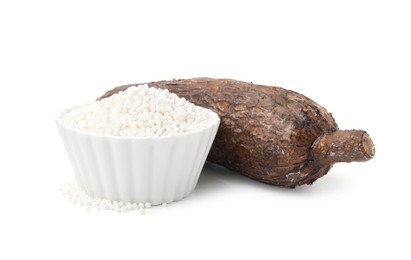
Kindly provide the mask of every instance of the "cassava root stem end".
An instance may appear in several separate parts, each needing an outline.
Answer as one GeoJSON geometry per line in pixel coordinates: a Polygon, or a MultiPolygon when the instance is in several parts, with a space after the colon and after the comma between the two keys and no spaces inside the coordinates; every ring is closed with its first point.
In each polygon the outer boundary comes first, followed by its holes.
{"type": "Polygon", "coordinates": [[[311,148],[311,154],[314,161],[323,165],[333,164],[339,162],[362,162],[367,161],[373,158],[375,154],[375,147],[369,135],[365,131],[359,130],[337,130],[335,132],[324,134],[317,138],[314,142],[311,148]]]}

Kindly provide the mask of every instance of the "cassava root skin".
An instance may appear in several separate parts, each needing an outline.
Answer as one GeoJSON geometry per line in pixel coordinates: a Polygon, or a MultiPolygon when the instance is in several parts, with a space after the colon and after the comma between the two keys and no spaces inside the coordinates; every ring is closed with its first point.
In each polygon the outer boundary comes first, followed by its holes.
{"type": "MultiPolygon", "coordinates": [[[[209,161],[222,165],[227,168],[241,173],[248,177],[264,183],[291,188],[300,185],[313,183],[317,179],[327,173],[334,163],[339,162],[365,161],[371,159],[375,152],[373,143],[366,132],[358,130],[341,131],[331,115],[323,107],[301,94],[278,87],[265,86],[228,79],[195,78],[179,80],[151,82],[147,84],[151,87],[164,88],[197,105],[210,109],[219,114],[221,120],[220,127],[208,157],[209,161]]],[[[105,93],[100,99],[110,96],[137,84],[131,84],[118,87],[105,93]]]]}

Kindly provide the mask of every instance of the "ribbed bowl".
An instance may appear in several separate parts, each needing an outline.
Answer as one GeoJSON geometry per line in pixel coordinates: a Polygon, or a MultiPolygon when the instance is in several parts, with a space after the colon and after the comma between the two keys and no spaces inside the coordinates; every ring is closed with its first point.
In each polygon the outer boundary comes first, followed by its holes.
{"type": "Polygon", "coordinates": [[[220,119],[209,127],[198,131],[167,137],[134,138],[128,137],[121,137],[95,134],[78,130],[62,124],[61,115],[55,120],[73,168],[77,183],[91,196],[97,198],[106,198],[112,200],[127,202],[149,202],[154,205],[180,200],[193,192],[217,131],[220,119]]]}

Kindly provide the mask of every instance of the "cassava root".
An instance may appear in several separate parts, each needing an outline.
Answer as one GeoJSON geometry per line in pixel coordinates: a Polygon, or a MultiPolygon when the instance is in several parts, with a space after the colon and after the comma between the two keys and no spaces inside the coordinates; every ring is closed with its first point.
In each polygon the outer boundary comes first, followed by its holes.
{"type": "MultiPolygon", "coordinates": [[[[375,155],[374,143],[365,131],[357,130],[339,130],[337,125],[332,116],[324,108],[305,96],[290,90],[227,79],[196,78],[179,80],[151,82],[147,84],[151,87],[164,88],[197,105],[210,109],[219,114],[221,118],[220,127],[208,157],[209,161],[219,164],[227,168],[241,173],[257,181],[274,185],[292,188],[299,185],[310,184],[327,173],[334,163],[341,162],[367,161],[375,155]]],[[[100,99],[110,96],[137,84],[131,84],[118,87],[105,93],[100,99]]]]}

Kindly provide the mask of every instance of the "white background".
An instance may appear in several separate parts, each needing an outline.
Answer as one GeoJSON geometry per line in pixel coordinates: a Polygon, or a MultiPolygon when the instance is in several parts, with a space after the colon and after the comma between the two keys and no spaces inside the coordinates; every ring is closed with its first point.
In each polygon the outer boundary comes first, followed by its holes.
{"type": "Polygon", "coordinates": [[[202,1],[38,1],[0,1],[0,134],[0,259],[142,259],[365,259],[411,259],[410,170],[410,141],[408,96],[404,91],[410,87],[411,57],[411,10],[406,1],[202,1]],[[366,129],[376,143],[377,155],[371,162],[336,165],[327,175],[310,186],[289,190],[262,184],[212,165],[206,165],[194,194],[165,208],[155,206],[144,215],[136,213],[85,212],[83,208],[72,205],[57,191],[61,184],[75,179],[53,118],[62,110],[70,106],[92,101],[110,88],[122,84],[199,76],[235,79],[268,85],[277,85],[303,93],[328,109],[333,114],[341,129],[366,129]]]}

